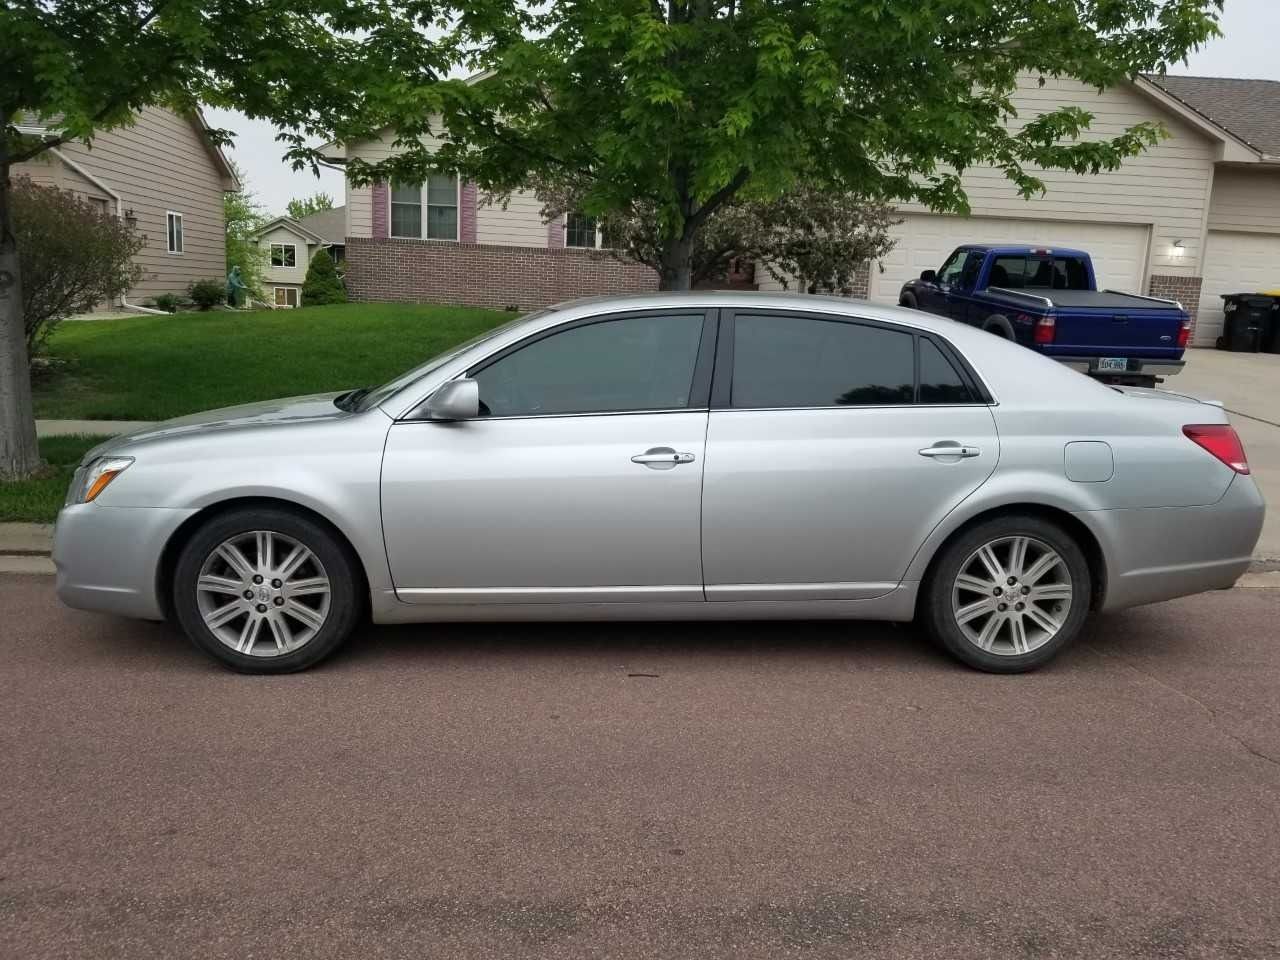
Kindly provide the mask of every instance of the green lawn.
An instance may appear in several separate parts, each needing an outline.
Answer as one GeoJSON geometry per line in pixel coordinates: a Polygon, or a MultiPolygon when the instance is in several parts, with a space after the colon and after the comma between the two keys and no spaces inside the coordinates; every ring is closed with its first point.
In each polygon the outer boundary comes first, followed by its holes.
{"type": "Polygon", "coordinates": [[[515,316],[511,313],[471,308],[434,305],[361,303],[248,313],[211,312],[63,323],[49,342],[48,354],[56,361],[52,373],[40,375],[34,387],[38,418],[156,420],[243,402],[372,385],[382,382],[453,346],[515,316]]]}
{"type": "Polygon", "coordinates": [[[62,505],[75,468],[86,452],[107,438],[100,436],[76,436],[43,437],[39,442],[40,453],[48,465],[40,475],[32,479],[16,482],[0,482],[0,522],[52,522],[62,505]]]}

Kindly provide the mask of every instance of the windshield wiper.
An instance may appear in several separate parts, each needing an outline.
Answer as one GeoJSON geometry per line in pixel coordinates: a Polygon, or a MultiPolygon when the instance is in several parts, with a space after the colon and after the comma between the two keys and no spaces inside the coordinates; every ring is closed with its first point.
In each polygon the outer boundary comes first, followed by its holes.
{"type": "Polygon", "coordinates": [[[361,400],[371,392],[372,387],[365,387],[359,389],[348,391],[334,398],[333,402],[335,406],[344,411],[351,411],[355,409],[361,400]]]}

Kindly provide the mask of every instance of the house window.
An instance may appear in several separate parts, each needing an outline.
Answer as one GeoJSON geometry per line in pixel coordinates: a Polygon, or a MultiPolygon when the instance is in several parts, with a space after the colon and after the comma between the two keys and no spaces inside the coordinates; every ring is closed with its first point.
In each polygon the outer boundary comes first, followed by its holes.
{"type": "Polygon", "coordinates": [[[566,246],[593,248],[597,247],[597,236],[596,223],[594,219],[578,213],[570,213],[566,219],[566,246]]]}
{"type": "Polygon", "coordinates": [[[617,238],[604,226],[598,223],[596,219],[579,213],[569,213],[566,218],[566,246],[571,247],[608,249],[618,247],[617,238]]]}
{"type": "Polygon", "coordinates": [[[392,237],[422,238],[421,187],[393,183],[391,190],[391,216],[390,233],[392,237]]]}
{"type": "Polygon", "coordinates": [[[392,184],[390,236],[417,239],[458,240],[458,210],[459,194],[457,177],[432,174],[425,185],[392,184]],[[424,205],[426,209],[425,224],[423,213],[424,205]]]}
{"type": "Polygon", "coordinates": [[[275,303],[277,307],[283,307],[294,308],[299,306],[298,289],[293,287],[274,287],[275,303]]]}
{"type": "Polygon", "coordinates": [[[287,267],[291,268],[296,266],[296,244],[272,243],[271,248],[271,266],[276,267],[287,267]]]}
{"type": "Polygon", "coordinates": [[[167,221],[167,249],[169,254],[183,254],[183,218],[182,214],[170,211],[166,213],[167,221]]]}

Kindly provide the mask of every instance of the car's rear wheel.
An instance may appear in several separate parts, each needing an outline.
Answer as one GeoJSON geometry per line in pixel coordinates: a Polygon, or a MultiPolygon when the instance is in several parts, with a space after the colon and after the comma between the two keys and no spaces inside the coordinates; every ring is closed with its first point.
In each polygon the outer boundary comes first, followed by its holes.
{"type": "Polygon", "coordinates": [[[1004,516],[983,522],[964,532],[945,547],[931,573],[922,600],[923,620],[930,633],[961,661],[980,670],[1003,673],[1032,671],[1054,657],[1079,634],[1088,616],[1092,590],[1088,562],[1076,541],[1058,525],[1035,516],[1004,516]]]}
{"type": "Polygon", "coordinates": [[[180,552],[174,578],[174,610],[183,629],[199,647],[235,671],[250,673],[280,673],[306,669],[331,654],[348,638],[360,615],[359,570],[348,548],[320,523],[286,510],[253,508],[218,515],[198,530],[180,552]]]}

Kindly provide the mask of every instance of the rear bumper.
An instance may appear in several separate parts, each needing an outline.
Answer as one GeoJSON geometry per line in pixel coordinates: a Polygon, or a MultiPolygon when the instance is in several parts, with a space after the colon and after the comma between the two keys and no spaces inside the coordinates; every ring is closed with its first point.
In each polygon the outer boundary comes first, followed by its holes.
{"type": "Polygon", "coordinates": [[[92,503],[67,506],[60,513],[55,526],[52,556],[56,567],[56,592],[61,601],[71,607],[144,619],[163,619],[162,605],[157,592],[157,568],[164,546],[175,531],[196,510],[113,507],[92,503]]]}
{"type": "Polygon", "coordinates": [[[1051,356],[1051,358],[1081,372],[1092,375],[1113,376],[1170,376],[1179,373],[1185,365],[1184,360],[1173,360],[1138,358],[1129,358],[1126,371],[1101,371],[1097,370],[1100,357],[1051,356]]]}
{"type": "Polygon", "coordinates": [[[1101,609],[1114,610],[1232,586],[1250,567],[1265,515],[1265,504],[1251,476],[1236,476],[1219,502],[1208,506],[1101,510],[1076,515],[1100,535],[1107,566],[1106,596],[1101,609]]]}

